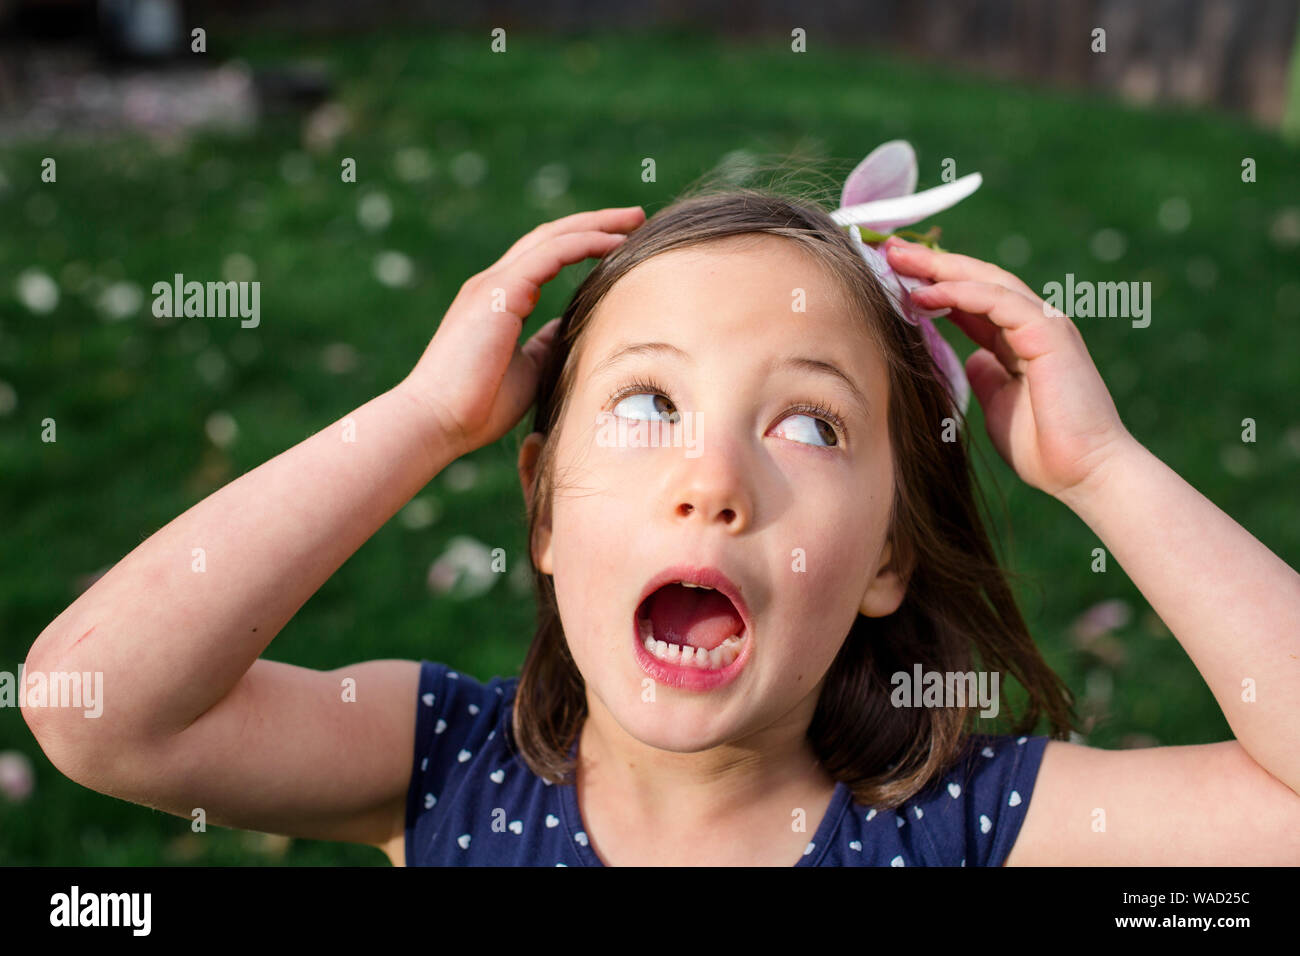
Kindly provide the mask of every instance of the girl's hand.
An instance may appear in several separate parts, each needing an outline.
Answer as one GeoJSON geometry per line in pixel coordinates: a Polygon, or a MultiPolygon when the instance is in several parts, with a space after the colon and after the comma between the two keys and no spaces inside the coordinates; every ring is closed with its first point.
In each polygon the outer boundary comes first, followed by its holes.
{"type": "Polygon", "coordinates": [[[890,264],[897,272],[931,280],[935,283],[912,291],[913,300],[927,308],[951,307],[950,320],[980,347],[965,363],[966,375],[985,415],[987,431],[999,453],[1024,482],[1055,497],[1085,487],[1103,473],[1105,464],[1135,441],[1127,431],[1077,329],[1069,317],[1047,305],[1024,282],[995,265],[962,255],[931,250],[893,237],[885,247],[890,264]]]}
{"type": "Polygon", "coordinates": [[[455,458],[498,440],[516,424],[534,402],[541,370],[559,324],[558,318],[547,323],[521,347],[518,342],[523,323],[539,299],[541,285],[555,277],[564,266],[610,252],[644,221],[645,211],[639,206],[578,213],[541,225],[515,242],[496,264],[465,281],[421,358],[400,386],[429,409],[432,430],[455,458]]]}

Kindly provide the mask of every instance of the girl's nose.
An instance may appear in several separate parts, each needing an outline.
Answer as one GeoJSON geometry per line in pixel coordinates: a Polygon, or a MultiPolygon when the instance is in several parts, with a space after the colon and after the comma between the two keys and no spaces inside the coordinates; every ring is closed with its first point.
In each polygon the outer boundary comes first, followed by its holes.
{"type": "Polygon", "coordinates": [[[677,473],[680,484],[676,491],[675,515],[679,518],[721,525],[729,532],[738,533],[746,529],[752,520],[753,508],[751,492],[739,461],[719,448],[712,448],[696,459],[690,461],[677,473]]]}

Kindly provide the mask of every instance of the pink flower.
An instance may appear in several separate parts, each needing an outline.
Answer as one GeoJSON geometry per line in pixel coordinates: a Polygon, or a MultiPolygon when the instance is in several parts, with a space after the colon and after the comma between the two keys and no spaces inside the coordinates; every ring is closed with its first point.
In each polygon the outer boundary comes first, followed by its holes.
{"type": "Polygon", "coordinates": [[[833,219],[847,230],[905,322],[921,328],[926,343],[964,419],[969,403],[970,389],[961,360],[936,329],[932,319],[949,314],[950,309],[926,309],[913,302],[909,293],[916,288],[931,284],[928,280],[896,273],[875,244],[883,243],[896,227],[910,225],[956,204],[979,188],[983,180],[978,172],[916,194],[917,164],[914,148],[905,140],[894,140],[877,147],[850,173],[843,188],[840,208],[831,213],[833,219]]]}

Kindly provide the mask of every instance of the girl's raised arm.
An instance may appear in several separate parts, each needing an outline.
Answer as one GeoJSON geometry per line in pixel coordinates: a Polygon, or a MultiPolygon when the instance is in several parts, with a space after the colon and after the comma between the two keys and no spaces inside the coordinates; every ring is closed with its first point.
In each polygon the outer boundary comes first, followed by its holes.
{"type": "Polygon", "coordinates": [[[210,822],[290,835],[381,843],[402,832],[402,806],[411,766],[418,663],[379,660],[326,673],[258,659],[271,640],[330,575],[449,462],[506,434],[531,404],[554,322],[520,347],[518,337],[540,287],[568,264],[609,252],[645,217],[641,209],[581,213],[539,227],[515,244],[498,263],[464,283],[417,366],[399,385],[205,498],[136,547],[44,629],[28,653],[25,672],[102,674],[102,716],[68,708],[26,707],[23,714],[46,754],[61,771],[90,788],[188,817],[202,807],[210,822]],[[356,678],[356,701],[345,701],[342,681],[356,678]]]}
{"type": "Polygon", "coordinates": [[[936,282],[912,294],[928,308],[952,307],[951,320],[981,347],[965,363],[996,448],[1025,482],[1061,500],[1094,530],[1193,660],[1217,700],[1237,739],[1211,744],[1112,752],[1049,741],[1023,828],[1008,862],[1036,864],[1300,864],[1300,575],[1128,434],[1072,320],[1045,305],[1022,281],[991,264],[894,240],[888,254],[894,268],[936,282]]]}

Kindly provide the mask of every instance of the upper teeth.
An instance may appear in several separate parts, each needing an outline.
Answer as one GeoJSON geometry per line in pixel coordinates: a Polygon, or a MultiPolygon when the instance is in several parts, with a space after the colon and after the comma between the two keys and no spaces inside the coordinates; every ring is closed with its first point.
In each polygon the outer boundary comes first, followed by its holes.
{"type": "Polygon", "coordinates": [[[713,588],[700,584],[683,581],[680,582],[678,582],[682,587],[699,588],[713,590],[713,588]]]}

